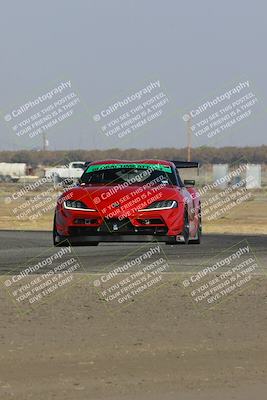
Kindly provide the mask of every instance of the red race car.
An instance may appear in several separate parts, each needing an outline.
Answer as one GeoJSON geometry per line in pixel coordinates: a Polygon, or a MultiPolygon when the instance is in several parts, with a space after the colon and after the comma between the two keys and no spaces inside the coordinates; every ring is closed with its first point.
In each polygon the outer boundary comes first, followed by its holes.
{"type": "Polygon", "coordinates": [[[202,226],[201,225],[201,206],[199,194],[194,186],[194,180],[188,180],[183,182],[179,174],[179,168],[198,168],[198,163],[194,162],[151,160],[131,161],[112,160],[107,160],[88,163],[78,185],[67,190],[59,197],[55,212],[53,232],[54,245],[63,246],[68,244],[79,246],[83,245],[96,246],[100,242],[146,242],[156,240],[167,244],[188,243],[200,243],[202,226]]]}

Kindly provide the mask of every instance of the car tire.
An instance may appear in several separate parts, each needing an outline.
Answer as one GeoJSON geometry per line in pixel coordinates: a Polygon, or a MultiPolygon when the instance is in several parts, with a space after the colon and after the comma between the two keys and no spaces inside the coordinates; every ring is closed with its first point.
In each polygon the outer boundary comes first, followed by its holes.
{"type": "Polygon", "coordinates": [[[179,243],[175,241],[175,237],[173,237],[173,240],[166,241],[165,244],[168,245],[172,245],[170,246],[176,245],[179,243]]]}
{"type": "MultiPolygon", "coordinates": [[[[99,242],[76,242],[72,243],[70,240],[70,245],[73,247],[87,247],[98,246],[99,242]]],[[[67,241],[68,243],[68,240],[67,241]]]]}
{"type": "Polygon", "coordinates": [[[56,215],[54,216],[53,227],[53,245],[57,247],[68,247],[69,245],[76,246],[98,246],[99,242],[83,243],[84,242],[78,243],[73,243],[73,244],[67,240],[67,238],[63,240],[57,240],[57,237],[60,237],[56,229],[56,215]]]}
{"type": "Polygon", "coordinates": [[[184,237],[184,241],[181,241],[175,240],[175,236],[171,237],[173,239],[169,239],[171,240],[165,242],[166,245],[176,245],[181,244],[186,245],[184,244],[189,244],[189,226],[190,228],[189,222],[189,218],[187,210],[185,210],[184,217],[184,229],[182,233],[180,234],[184,237]]]}
{"type": "Polygon", "coordinates": [[[69,246],[69,244],[67,240],[57,240],[57,237],[59,237],[58,233],[56,229],[56,215],[54,216],[53,225],[53,245],[57,247],[65,247],[69,246]]]}
{"type": "Polygon", "coordinates": [[[197,237],[194,239],[190,239],[189,244],[199,244],[201,243],[202,229],[202,222],[201,209],[200,207],[198,214],[198,224],[197,237]]]}
{"type": "Polygon", "coordinates": [[[184,242],[181,243],[185,245],[188,244],[189,244],[190,231],[190,227],[189,216],[187,210],[185,210],[184,217],[184,228],[182,234],[182,235],[184,238],[184,242]]]}

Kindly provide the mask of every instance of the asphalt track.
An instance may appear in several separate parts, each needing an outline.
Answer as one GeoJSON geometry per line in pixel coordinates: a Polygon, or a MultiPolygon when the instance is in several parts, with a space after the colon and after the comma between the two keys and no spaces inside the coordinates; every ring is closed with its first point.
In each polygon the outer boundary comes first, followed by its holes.
{"type": "MultiPolygon", "coordinates": [[[[250,251],[254,253],[262,269],[267,271],[267,236],[237,235],[229,235],[209,234],[203,236],[201,245],[185,245],[167,246],[161,243],[161,248],[169,262],[171,266],[172,271],[179,272],[189,272],[201,269],[202,265],[207,265],[213,259],[222,259],[233,253],[239,247],[249,245],[250,251]]],[[[55,249],[52,245],[52,236],[50,232],[32,231],[9,231],[5,230],[0,232],[0,274],[3,275],[33,263],[35,264],[49,255],[55,253],[55,249]]],[[[101,244],[96,247],[76,247],[73,249],[79,260],[82,266],[83,271],[77,272],[100,273],[104,270],[108,271],[113,269],[115,264],[122,260],[132,259],[145,251],[150,244],[145,244],[109,243],[107,244],[101,244]]]]}

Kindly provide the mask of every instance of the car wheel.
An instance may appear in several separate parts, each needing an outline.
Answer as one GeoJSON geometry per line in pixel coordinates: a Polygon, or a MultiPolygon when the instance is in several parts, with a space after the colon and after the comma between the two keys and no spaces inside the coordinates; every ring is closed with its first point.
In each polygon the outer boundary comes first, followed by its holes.
{"type": "Polygon", "coordinates": [[[184,227],[183,231],[179,237],[183,237],[184,240],[178,240],[177,237],[174,236],[170,237],[170,240],[165,242],[166,245],[174,245],[183,244],[187,244],[189,243],[189,239],[190,231],[189,232],[190,227],[189,222],[189,218],[187,210],[185,210],[184,217],[184,227]]]}
{"type": "Polygon", "coordinates": [[[10,175],[6,175],[5,178],[5,182],[7,183],[11,183],[12,181],[12,179],[10,175]]]}
{"type": "Polygon", "coordinates": [[[57,247],[68,247],[71,243],[71,246],[98,246],[99,242],[83,243],[84,242],[78,243],[74,243],[68,242],[70,241],[66,239],[62,240],[59,240],[60,235],[59,237],[57,230],[56,229],[56,216],[54,216],[53,227],[53,245],[57,247]]]}
{"type": "Polygon", "coordinates": [[[199,209],[198,218],[198,228],[196,238],[192,239],[190,239],[189,244],[199,244],[201,243],[202,229],[202,224],[201,209],[199,209]]]}
{"type": "Polygon", "coordinates": [[[54,216],[53,227],[53,245],[59,247],[64,247],[69,246],[69,244],[67,240],[59,240],[59,236],[57,231],[56,228],[56,215],[54,216]]]}
{"type": "Polygon", "coordinates": [[[176,245],[179,243],[175,240],[175,236],[172,236],[170,240],[165,242],[166,245],[170,245],[171,246],[176,245]]]}
{"type": "Polygon", "coordinates": [[[184,242],[181,243],[185,244],[188,244],[189,242],[190,231],[190,227],[189,218],[187,210],[185,210],[184,217],[184,228],[182,234],[182,235],[184,238],[184,242]]]}

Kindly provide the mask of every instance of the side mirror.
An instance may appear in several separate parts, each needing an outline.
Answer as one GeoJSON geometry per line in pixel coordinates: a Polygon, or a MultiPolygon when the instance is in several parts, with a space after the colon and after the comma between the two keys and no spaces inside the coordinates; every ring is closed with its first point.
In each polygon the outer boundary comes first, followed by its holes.
{"type": "Polygon", "coordinates": [[[184,185],[187,186],[194,186],[195,184],[195,180],[184,180],[184,185]]]}

